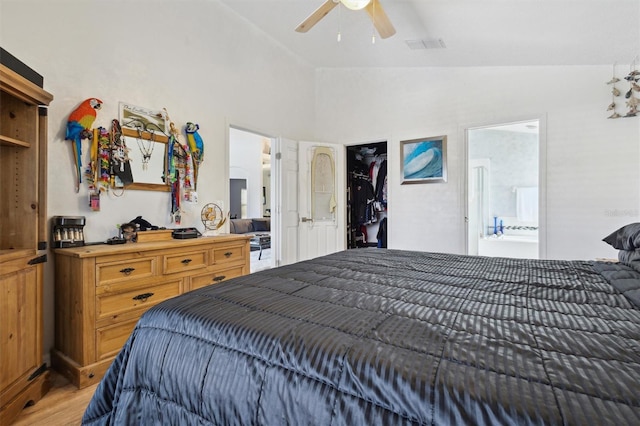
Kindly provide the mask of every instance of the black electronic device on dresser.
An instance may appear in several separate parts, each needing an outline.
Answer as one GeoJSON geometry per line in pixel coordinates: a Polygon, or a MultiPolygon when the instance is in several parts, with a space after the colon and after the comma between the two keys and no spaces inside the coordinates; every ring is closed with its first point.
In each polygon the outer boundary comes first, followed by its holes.
{"type": "Polygon", "coordinates": [[[192,227],[188,228],[184,228],[174,229],[172,232],[172,238],[177,239],[189,239],[196,238],[202,235],[196,228],[192,227]]]}
{"type": "Polygon", "coordinates": [[[83,246],[85,245],[84,236],[84,230],[83,230],[86,220],[84,216],[54,216],[51,220],[51,230],[52,234],[51,239],[53,248],[63,248],[83,246]]]}

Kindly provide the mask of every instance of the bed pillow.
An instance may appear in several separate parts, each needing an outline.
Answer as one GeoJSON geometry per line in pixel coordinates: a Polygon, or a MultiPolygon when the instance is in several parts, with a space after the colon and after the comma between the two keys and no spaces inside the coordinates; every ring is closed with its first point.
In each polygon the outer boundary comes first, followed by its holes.
{"type": "Polygon", "coordinates": [[[640,223],[633,223],[620,228],[603,239],[603,241],[609,244],[619,250],[632,251],[640,249],[640,223]]]}
{"type": "Polygon", "coordinates": [[[615,287],[631,302],[638,307],[640,307],[640,280],[637,276],[638,272],[639,274],[638,268],[635,267],[638,263],[629,265],[634,267],[636,277],[620,278],[610,283],[615,287]]]}
{"type": "Polygon", "coordinates": [[[259,232],[269,232],[270,230],[270,219],[264,218],[254,218],[253,221],[253,225],[254,231],[259,232]]]}
{"type": "Polygon", "coordinates": [[[251,219],[231,219],[232,233],[241,234],[250,233],[254,231],[253,227],[253,223],[251,219]]]}
{"type": "Polygon", "coordinates": [[[601,274],[606,280],[629,300],[633,304],[640,308],[640,262],[632,262],[628,264],[605,262],[594,262],[593,265],[595,270],[601,274]]]}
{"type": "Polygon", "coordinates": [[[632,303],[638,307],[640,307],[640,281],[636,279],[637,280],[621,280],[614,284],[615,287],[632,303]]]}
{"type": "Polygon", "coordinates": [[[640,259],[640,250],[620,250],[618,253],[618,259],[620,262],[627,263],[639,263],[640,259]]]}

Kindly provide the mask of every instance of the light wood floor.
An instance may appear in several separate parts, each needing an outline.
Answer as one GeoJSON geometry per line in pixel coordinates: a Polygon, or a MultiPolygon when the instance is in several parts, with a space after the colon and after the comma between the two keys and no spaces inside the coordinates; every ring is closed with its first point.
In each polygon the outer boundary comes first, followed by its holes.
{"type": "Polygon", "coordinates": [[[12,426],[57,426],[80,425],[82,416],[98,384],[79,390],[65,378],[54,371],[51,371],[52,386],[48,393],[37,403],[32,406],[25,408],[12,426]]]}

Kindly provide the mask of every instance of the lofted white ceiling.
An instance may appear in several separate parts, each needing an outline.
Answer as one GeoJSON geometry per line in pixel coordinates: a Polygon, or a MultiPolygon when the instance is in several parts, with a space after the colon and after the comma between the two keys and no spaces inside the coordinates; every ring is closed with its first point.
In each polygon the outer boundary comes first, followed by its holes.
{"type": "Polygon", "coordinates": [[[353,11],[339,5],[305,34],[293,30],[325,1],[323,0],[220,0],[227,6],[283,46],[315,67],[327,68],[382,67],[583,65],[631,64],[640,54],[640,0],[380,0],[397,33],[385,40],[376,37],[376,43],[372,44],[373,26],[365,10],[353,11]],[[427,40],[431,42],[439,39],[444,42],[445,48],[412,50],[407,44],[407,40],[427,40]],[[337,42],[337,31],[341,31],[341,42],[337,42]]]}

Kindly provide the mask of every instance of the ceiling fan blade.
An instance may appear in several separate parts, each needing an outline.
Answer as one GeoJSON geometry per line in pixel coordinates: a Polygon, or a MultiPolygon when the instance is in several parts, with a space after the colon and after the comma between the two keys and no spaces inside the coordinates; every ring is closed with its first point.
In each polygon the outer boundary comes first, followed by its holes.
{"type": "Polygon", "coordinates": [[[370,17],[373,22],[374,26],[382,39],[388,38],[396,33],[396,31],[378,0],[373,0],[366,6],[366,10],[370,17]]]}
{"type": "Polygon", "coordinates": [[[294,31],[301,32],[306,32],[314,26],[318,22],[330,12],[340,2],[332,0],[328,0],[324,3],[298,26],[294,31]]]}

